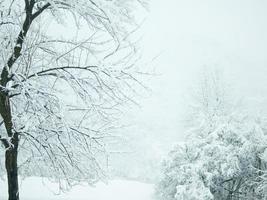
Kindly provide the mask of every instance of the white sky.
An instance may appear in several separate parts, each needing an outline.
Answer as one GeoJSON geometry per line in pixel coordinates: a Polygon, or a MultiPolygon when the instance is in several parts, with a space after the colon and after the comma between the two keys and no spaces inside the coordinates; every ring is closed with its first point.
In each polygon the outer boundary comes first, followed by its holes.
{"type": "Polygon", "coordinates": [[[137,126],[137,130],[143,130],[147,135],[166,136],[169,140],[173,140],[173,136],[178,138],[177,141],[183,137],[183,130],[181,122],[183,118],[184,98],[192,86],[193,88],[199,73],[203,70],[203,65],[207,68],[218,68],[223,72],[227,79],[237,87],[241,97],[251,97],[266,96],[267,90],[267,1],[260,0],[151,0],[151,6],[149,15],[144,26],[145,34],[143,41],[145,52],[144,58],[148,59],[161,53],[156,62],[158,70],[163,74],[159,77],[155,77],[150,87],[154,90],[154,94],[149,98],[141,102],[142,110],[138,110],[133,112],[132,116],[137,126]]]}

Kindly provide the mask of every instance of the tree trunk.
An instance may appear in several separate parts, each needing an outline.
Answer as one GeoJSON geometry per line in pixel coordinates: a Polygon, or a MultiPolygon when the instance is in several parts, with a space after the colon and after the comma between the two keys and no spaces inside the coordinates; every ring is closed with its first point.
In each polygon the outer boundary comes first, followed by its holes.
{"type": "MultiPolygon", "coordinates": [[[[19,138],[18,133],[13,130],[12,116],[11,112],[10,99],[7,92],[5,91],[0,91],[0,114],[3,119],[8,137],[10,139],[6,139],[5,144],[6,151],[5,154],[5,164],[7,175],[9,200],[19,200],[18,179],[18,175],[17,158],[18,152],[19,138]]],[[[6,87],[8,80],[8,73],[6,69],[5,67],[1,75],[1,82],[0,82],[2,87],[6,87]]]]}
{"type": "Polygon", "coordinates": [[[11,148],[7,150],[6,151],[6,155],[5,153],[6,158],[5,162],[7,174],[8,184],[8,192],[9,196],[8,200],[19,200],[19,196],[18,177],[18,172],[17,161],[17,157],[18,151],[17,153],[17,148],[11,148]]]}

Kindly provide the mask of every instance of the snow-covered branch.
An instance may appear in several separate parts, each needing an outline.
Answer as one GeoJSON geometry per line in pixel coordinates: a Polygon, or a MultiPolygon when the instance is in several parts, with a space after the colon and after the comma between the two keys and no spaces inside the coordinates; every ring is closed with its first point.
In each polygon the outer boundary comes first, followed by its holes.
{"type": "MultiPolygon", "coordinates": [[[[0,42],[3,47],[0,51],[1,74],[0,111],[5,127],[0,140],[7,149],[12,145],[15,146],[7,152],[8,159],[18,159],[18,163],[23,163],[19,169],[19,173],[24,176],[33,175],[49,176],[60,183],[62,179],[66,179],[69,185],[82,181],[93,183],[98,180],[105,178],[107,150],[106,143],[116,138],[111,135],[118,125],[121,114],[125,105],[135,103],[137,93],[147,89],[139,77],[142,77],[138,64],[139,55],[137,45],[132,39],[131,36],[138,25],[134,22],[133,11],[135,7],[140,5],[139,1],[74,0],[34,0],[14,1],[4,0],[0,24],[1,22],[0,42]],[[54,24],[53,31],[58,27],[65,28],[63,24],[71,24],[70,32],[78,32],[73,38],[67,38],[63,35],[56,35],[44,27],[44,20],[49,20],[54,24]],[[86,36],[79,34],[86,31],[86,36]]],[[[13,160],[7,168],[17,169],[17,162],[13,160]]]]}

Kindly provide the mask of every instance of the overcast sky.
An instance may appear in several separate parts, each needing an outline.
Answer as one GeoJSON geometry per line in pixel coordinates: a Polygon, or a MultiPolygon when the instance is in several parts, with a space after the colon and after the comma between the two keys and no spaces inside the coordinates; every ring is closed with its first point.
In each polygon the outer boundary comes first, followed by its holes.
{"type": "Polygon", "coordinates": [[[132,119],[136,123],[139,130],[143,130],[147,135],[163,135],[172,140],[174,135],[178,142],[183,136],[183,130],[181,121],[183,118],[185,103],[184,98],[191,88],[195,87],[196,79],[204,68],[208,69],[219,68],[224,74],[226,78],[239,92],[240,97],[250,98],[266,96],[267,92],[267,58],[266,54],[267,50],[267,1],[261,0],[204,0],[200,1],[194,0],[151,0],[150,12],[144,26],[144,31],[143,46],[145,50],[144,58],[148,59],[161,53],[154,63],[159,71],[162,75],[154,79],[150,85],[154,92],[151,97],[141,102],[142,110],[133,111],[132,119]]]}

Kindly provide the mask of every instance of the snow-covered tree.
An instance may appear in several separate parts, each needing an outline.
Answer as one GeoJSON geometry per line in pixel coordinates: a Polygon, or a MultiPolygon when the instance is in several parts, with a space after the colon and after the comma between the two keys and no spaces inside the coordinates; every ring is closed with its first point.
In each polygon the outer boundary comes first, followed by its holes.
{"type": "Polygon", "coordinates": [[[37,175],[53,177],[63,189],[65,183],[69,186],[78,181],[86,181],[93,183],[104,176],[102,165],[105,155],[105,142],[112,139],[111,131],[121,111],[121,106],[128,102],[134,102],[135,87],[144,88],[139,78],[140,73],[136,62],[139,58],[136,45],[130,37],[138,27],[133,18],[135,8],[146,6],[145,2],[138,0],[115,0],[111,1],[103,0],[0,0],[0,41],[1,45],[0,54],[1,73],[0,88],[0,101],[1,129],[0,136],[2,152],[0,157],[5,157],[5,166],[7,174],[9,193],[9,200],[19,200],[18,183],[18,167],[20,175],[37,175]],[[59,29],[64,29],[65,33],[60,33],[59,29]],[[71,29],[62,28],[71,25],[71,29]],[[50,29],[47,24],[52,24],[50,29]],[[62,182],[62,178],[67,182],[62,182]]]}
{"type": "Polygon", "coordinates": [[[267,162],[262,159],[267,146],[266,123],[263,117],[258,117],[250,113],[246,112],[244,108],[238,107],[225,94],[223,89],[224,85],[212,76],[206,79],[204,86],[200,91],[198,100],[194,104],[190,124],[194,126],[189,129],[187,139],[184,143],[179,145],[172,150],[163,165],[163,173],[162,178],[157,187],[157,192],[160,199],[169,200],[181,199],[188,200],[192,200],[201,199],[205,200],[212,199],[265,199],[266,188],[262,187],[267,162]]]}

